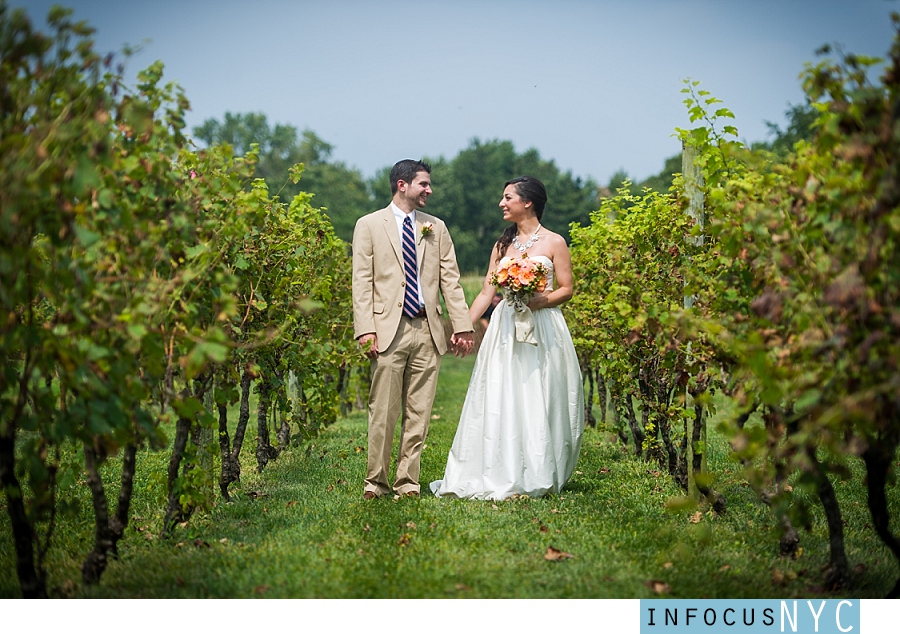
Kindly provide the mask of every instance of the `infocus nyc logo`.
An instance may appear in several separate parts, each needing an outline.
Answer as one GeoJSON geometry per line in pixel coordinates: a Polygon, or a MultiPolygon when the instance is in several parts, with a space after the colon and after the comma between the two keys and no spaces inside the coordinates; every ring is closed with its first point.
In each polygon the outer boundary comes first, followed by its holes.
{"type": "Polygon", "coordinates": [[[856,599],[835,599],[731,600],[727,599],[705,600],[642,600],[640,634],[666,634],[678,632],[686,632],[708,634],[770,634],[788,632],[794,634],[860,634],[860,601],[856,599]]]}

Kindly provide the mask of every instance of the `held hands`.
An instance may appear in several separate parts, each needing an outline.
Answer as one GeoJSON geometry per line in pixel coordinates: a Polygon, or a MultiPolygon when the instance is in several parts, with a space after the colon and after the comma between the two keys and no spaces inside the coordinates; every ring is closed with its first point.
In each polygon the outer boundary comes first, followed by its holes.
{"type": "Polygon", "coordinates": [[[474,347],[474,332],[463,332],[461,333],[455,333],[450,337],[451,348],[456,356],[461,357],[465,357],[471,352],[474,347]]]}

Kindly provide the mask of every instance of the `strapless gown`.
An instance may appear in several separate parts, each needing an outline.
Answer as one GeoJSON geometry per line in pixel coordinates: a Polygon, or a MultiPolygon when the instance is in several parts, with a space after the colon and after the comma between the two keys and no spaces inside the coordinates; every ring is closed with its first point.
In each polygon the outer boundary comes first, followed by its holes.
{"type": "MultiPolygon", "coordinates": [[[[504,299],[495,308],[480,347],[443,478],[430,484],[430,489],[439,497],[501,500],[516,494],[534,497],[559,492],[572,474],[578,458],[584,426],[584,399],[582,377],[575,349],[563,315],[558,307],[533,310],[535,345],[516,341],[514,310],[504,299]]],[[[552,262],[546,256],[533,256],[549,268],[549,279],[553,280],[552,262]]]]}

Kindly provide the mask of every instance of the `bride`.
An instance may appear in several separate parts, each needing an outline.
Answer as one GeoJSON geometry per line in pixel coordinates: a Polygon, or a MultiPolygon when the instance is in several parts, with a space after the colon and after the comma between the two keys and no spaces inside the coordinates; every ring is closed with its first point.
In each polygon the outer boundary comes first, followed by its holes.
{"type": "Polygon", "coordinates": [[[578,457],[584,425],[584,403],[582,378],[572,340],[559,306],[572,298],[573,288],[570,254],[564,238],[540,225],[547,197],[544,185],[536,178],[523,176],[507,182],[499,206],[510,225],[494,245],[483,288],[468,310],[474,322],[486,311],[494,296],[493,275],[504,258],[527,258],[546,267],[548,286],[517,311],[509,294],[495,308],[480,347],[443,479],[431,483],[430,488],[439,497],[501,500],[516,494],[534,496],[559,492],[573,472],[578,457]]]}

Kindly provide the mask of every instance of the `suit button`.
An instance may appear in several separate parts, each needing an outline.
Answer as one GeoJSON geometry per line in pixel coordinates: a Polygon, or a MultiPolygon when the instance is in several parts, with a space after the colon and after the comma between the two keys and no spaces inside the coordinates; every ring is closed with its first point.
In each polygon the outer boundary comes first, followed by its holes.
{"type": "Polygon", "coordinates": [[[401,287],[405,287],[405,281],[403,282],[401,282],[401,287]]]}
{"type": "Polygon", "coordinates": [[[398,307],[401,307],[402,309],[403,304],[402,302],[398,302],[398,307]]]}

